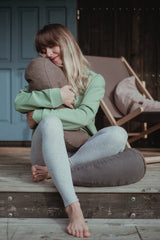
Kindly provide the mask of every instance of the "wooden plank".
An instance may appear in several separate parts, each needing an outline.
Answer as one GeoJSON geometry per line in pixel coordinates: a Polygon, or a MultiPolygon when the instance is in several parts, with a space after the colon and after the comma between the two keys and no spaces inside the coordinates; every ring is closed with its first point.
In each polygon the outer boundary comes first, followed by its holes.
{"type": "MultiPolygon", "coordinates": [[[[84,216],[87,218],[134,218],[139,219],[160,218],[160,193],[149,194],[145,193],[144,194],[140,193],[135,194],[131,193],[77,193],[78,197],[80,201],[84,216]]],[[[6,193],[1,192],[0,199],[1,206],[0,217],[6,217],[10,216],[16,218],[62,218],[66,217],[64,210],[64,206],[61,198],[59,194],[57,193],[22,192],[6,193]]]]}
{"type": "Polygon", "coordinates": [[[5,156],[6,154],[10,156],[14,155],[25,154],[29,155],[31,148],[29,147],[0,147],[0,156],[4,154],[5,156]]]}
{"type": "MultiPolygon", "coordinates": [[[[57,192],[56,188],[54,187],[51,179],[47,180],[37,183],[33,182],[31,173],[30,166],[22,166],[18,165],[15,167],[14,165],[8,166],[4,166],[2,165],[0,169],[0,191],[3,192],[16,192],[14,191],[21,192],[36,192],[34,191],[43,192],[57,192]]],[[[159,186],[160,178],[160,165],[158,162],[157,164],[147,165],[147,171],[144,177],[138,182],[137,183],[124,186],[112,187],[100,187],[96,188],[92,187],[93,188],[85,187],[75,187],[75,189],[77,193],[86,192],[95,193],[93,192],[102,193],[127,193],[131,192],[136,193],[144,192],[149,193],[156,193],[160,192],[160,184],[159,186]]]]}
{"type": "Polygon", "coordinates": [[[100,102],[100,105],[104,113],[108,119],[111,124],[111,125],[115,125],[116,127],[117,123],[111,112],[105,103],[104,99],[103,101],[102,99],[100,102]]]}
{"type": "MultiPolygon", "coordinates": [[[[109,109],[105,103],[104,100],[101,100],[100,103],[101,108],[103,111],[105,115],[111,124],[111,125],[116,126],[118,125],[115,119],[111,113],[109,109]]],[[[126,146],[129,148],[131,147],[128,141],[127,142],[126,146]]]]}
{"type": "Polygon", "coordinates": [[[159,163],[160,161],[160,157],[158,156],[153,156],[151,157],[145,157],[145,161],[147,165],[148,164],[159,163]]]}
{"type": "Polygon", "coordinates": [[[14,165],[21,164],[19,165],[26,164],[30,164],[30,150],[32,150],[28,147],[0,147],[0,165],[5,165],[16,164],[14,165]]]}
{"type": "Polygon", "coordinates": [[[132,112],[128,114],[124,117],[117,121],[117,125],[120,126],[129,121],[132,119],[133,119],[138,115],[142,113],[144,111],[143,108],[140,107],[138,108],[132,112]]]}
{"type": "MultiPolygon", "coordinates": [[[[158,204],[160,200],[159,196],[160,192],[160,184],[159,186],[160,178],[160,164],[148,165],[146,174],[142,180],[137,183],[126,186],[112,187],[87,188],[85,187],[74,187],[79,197],[84,213],[86,217],[91,217],[124,218],[122,217],[128,218],[132,217],[141,218],[150,218],[159,217],[160,213],[158,204]]],[[[0,170],[0,217],[6,217],[10,214],[15,217],[56,217],[65,217],[65,214],[63,210],[63,203],[56,189],[53,185],[52,180],[47,180],[37,183],[33,182],[30,168],[29,159],[18,164],[9,165],[9,160],[13,160],[12,155],[12,151],[10,151],[10,158],[8,158],[8,164],[2,164],[0,170]]],[[[24,155],[22,153],[18,153],[19,157],[24,155]]],[[[29,152],[25,156],[29,158],[29,152]]]]}
{"type": "Polygon", "coordinates": [[[137,229],[140,235],[142,240],[149,239],[159,240],[160,238],[160,224],[159,222],[159,226],[138,226],[137,229]]]}
{"type": "MultiPolygon", "coordinates": [[[[32,177],[30,169],[30,163],[29,158],[30,148],[0,148],[0,166],[1,164],[0,173],[0,190],[5,192],[10,191],[8,192],[21,191],[26,191],[52,192],[56,192],[56,190],[53,186],[52,180],[47,180],[39,183],[35,183],[32,181],[32,177]],[[13,166],[9,166],[12,162],[13,166]]],[[[102,192],[100,193],[110,192],[160,192],[160,188],[159,184],[160,180],[160,164],[147,165],[147,171],[143,179],[136,184],[132,184],[128,186],[113,187],[105,188],[100,188],[75,187],[77,192],[102,192]]],[[[155,156],[160,157],[160,149],[139,149],[143,154],[145,156],[155,156]]]]}
{"type": "MultiPolygon", "coordinates": [[[[21,165],[27,164],[27,166],[30,162],[30,153],[31,149],[28,147],[0,147],[0,165],[5,165],[16,164],[21,165]]],[[[156,156],[160,158],[160,148],[139,148],[136,150],[138,150],[142,153],[144,157],[149,157],[147,156],[153,157],[151,156],[156,156]]],[[[137,134],[139,134],[138,132],[137,134]]]]}
{"type": "Polygon", "coordinates": [[[155,150],[155,148],[151,149],[152,148],[147,148],[145,149],[139,149],[139,150],[143,155],[147,164],[153,163],[160,162],[160,149],[156,148],[155,150]]]}
{"type": "Polygon", "coordinates": [[[0,147],[31,147],[31,141],[0,141],[0,147]]]}
{"type": "Polygon", "coordinates": [[[157,124],[152,127],[148,128],[148,129],[143,131],[139,136],[135,136],[129,139],[129,143],[130,143],[134,142],[143,137],[146,135],[153,133],[151,132],[155,132],[155,131],[160,129],[160,123],[157,124]]]}
{"type": "Polygon", "coordinates": [[[125,64],[129,72],[135,77],[136,81],[136,83],[141,93],[145,94],[146,97],[152,100],[153,100],[152,96],[150,94],[147,89],[143,86],[142,82],[134,71],[124,57],[121,57],[122,60],[125,64]]]}
{"type": "Polygon", "coordinates": [[[160,218],[160,204],[159,206],[160,198],[160,194],[146,194],[138,193],[140,194],[126,193],[108,193],[102,194],[98,193],[98,194],[94,193],[86,194],[80,193],[82,194],[78,194],[78,196],[80,200],[83,211],[85,217],[90,218],[115,218],[113,219],[119,218],[121,219],[126,218],[134,218],[139,219],[160,218]]]}
{"type": "Polygon", "coordinates": [[[138,149],[143,155],[144,156],[159,156],[160,158],[160,148],[138,148],[138,149]]]}
{"type": "MultiPolygon", "coordinates": [[[[5,219],[1,218],[0,221],[0,240],[12,239],[17,240],[29,240],[27,239],[38,240],[42,239],[49,240],[74,240],[78,239],[66,234],[65,230],[69,219],[9,219],[5,219]]],[[[140,234],[144,237],[143,240],[150,239],[159,240],[160,228],[159,229],[160,224],[160,220],[138,220],[112,219],[85,219],[88,225],[91,232],[90,240],[140,240],[139,236],[138,236],[136,228],[139,230],[140,234]]]]}

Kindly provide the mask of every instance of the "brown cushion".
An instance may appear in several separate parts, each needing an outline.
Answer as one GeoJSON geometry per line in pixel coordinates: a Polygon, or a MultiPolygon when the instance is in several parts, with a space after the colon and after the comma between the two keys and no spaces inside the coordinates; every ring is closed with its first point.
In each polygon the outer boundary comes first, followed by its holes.
{"type": "MultiPolygon", "coordinates": [[[[67,84],[67,80],[63,72],[59,67],[52,63],[49,59],[44,57],[39,56],[35,58],[29,63],[29,64],[25,72],[25,78],[29,85],[29,91],[31,92],[35,90],[39,90],[38,91],[50,88],[60,88],[67,84]]],[[[85,132],[81,130],[73,131],[66,131],[65,129],[64,133],[64,137],[66,145],[68,151],[75,151],[90,138],[85,132]]],[[[59,107],[66,107],[63,105],[59,107]]]]}
{"type": "Polygon", "coordinates": [[[39,56],[35,58],[29,63],[29,64],[25,72],[25,78],[27,82],[28,80],[29,86],[29,90],[30,92],[36,90],[42,90],[50,88],[60,88],[67,84],[67,80],[62,70],[57,66],[51,62],[48,58],[44,58],[44,57],[39,56]]]}
{"type": "Polygon", "coordinates": [[[82,145],[91,137],[87,135],[84,131],[80,129],[81,130],[73,131],[68,131],[64,130],[64,136],[66,147],[68,151],[74,152],[82,146],[82,145]]]}

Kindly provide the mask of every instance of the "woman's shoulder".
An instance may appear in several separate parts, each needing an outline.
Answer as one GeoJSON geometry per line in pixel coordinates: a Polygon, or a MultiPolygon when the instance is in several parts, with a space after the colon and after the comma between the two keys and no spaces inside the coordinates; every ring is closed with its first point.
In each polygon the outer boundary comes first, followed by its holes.
{"type": "Polygon", "coordinates": [[[88,73],[89,75],[88,80],[90,85],[90,83],[95,84],[100,84],[105,85],[105,81],[103,76],[101,74],[97,73],[93,72],[95,71],[89,70],[88,73]]]}

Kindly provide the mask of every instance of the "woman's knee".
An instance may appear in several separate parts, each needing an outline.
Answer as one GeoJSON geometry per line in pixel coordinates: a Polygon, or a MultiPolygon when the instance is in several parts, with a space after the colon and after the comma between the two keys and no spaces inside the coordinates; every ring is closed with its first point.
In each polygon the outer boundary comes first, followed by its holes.
{"type": "Polygon", "coordinates": [[[109,132],[109,136],[111,141],[117,145],[124,146],[126,145],[128,137],[128,135],[125,129],[119,126],[112,126],[107,129],[106,127],[104,130],[106,129],[106,133],[109,132]]]}
{"type": "Polygon", "coordinates": [[[127,142],[128,136],[127,132],[126,131],[124,128],[118,126],[114,126],[114,131],[113,135],[114,137],[114,141],[117,146],[118,149],[119,147],[120,151],[124,150],[125,147],[127,142]]]}
{"type": "Polygon", "coordinates": [[[53,133],[53,131],[58,131],[56,130],[60,131],[58,130],[63,129],[62,123],[60,119],[55,116],[49,116],[45,118],[40,122],[39,126],[41,130],[50,131],[53,133]]]}
{"type": "Polygon", "coordinates": [[[116,138],[123,142],[127,142],[128,136],[128,135],[125,129],[121,127],[117,126],[114,126],[114,134],[116,138]]]}

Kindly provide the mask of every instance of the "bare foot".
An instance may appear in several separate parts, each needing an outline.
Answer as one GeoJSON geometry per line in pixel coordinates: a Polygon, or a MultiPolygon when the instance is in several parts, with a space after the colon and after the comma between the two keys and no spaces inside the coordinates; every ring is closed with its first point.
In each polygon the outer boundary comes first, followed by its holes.
{"type": "Polygon", "coordinates": [[[85,222],[82,211],[80,207],[80,203],[78,202],[79,201],[75,202],[65,208],[66,212],[68,215],[69,219],[69,223],[66,230],[68,234],[73,235],[73,236],[81,238],[86,237],[90,237],[90,233],[88,228],[85,222]]]}
{"type": "Polygon", "coordinates": [[[50,178],[50,175],[46,166],[44,166],[34,165],[33,167],[32,165],[31,171],[32,169],[32,173],[33,179],[36,183],[37,182],[50,178]]]}

